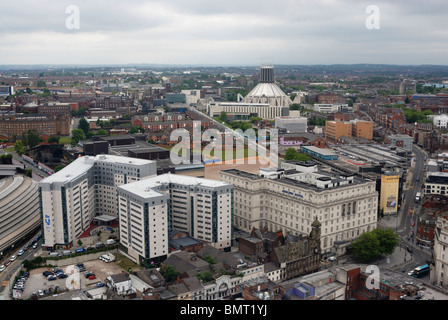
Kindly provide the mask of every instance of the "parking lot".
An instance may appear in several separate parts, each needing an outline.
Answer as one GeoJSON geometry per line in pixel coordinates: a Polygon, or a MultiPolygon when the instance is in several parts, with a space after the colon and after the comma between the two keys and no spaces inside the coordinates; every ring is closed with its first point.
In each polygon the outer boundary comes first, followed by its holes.
{"type": "Polygon", "coordinates": [[[40,289],[41,291],[50,290],[52,291],[43,296],[48,296],[54,294],[55,287],[59,287],[60,292],[65,291],[69,288],[73,288],[74,286],[78,286],[83,289],[95,288],[98,282],[104,282],[108,276],[123,272],[123,269],[113,262],[107,263],[100,260],[92,260],[84,262],[85,269],[92,272],[95,274],[96,278],[91,280],[85,278],[84,274],[77,272],[73,265],[63,266],[60,268],[69,276],[66,278],[49,281],[43,274],[43,272],[48,270],[50,271],[54,268],[50,267],[42,268],[31,270],[28,278],[24,285],[24,288],[21,299],[26,300],[32,297],[33,293],[38,293],[40,289]]]}

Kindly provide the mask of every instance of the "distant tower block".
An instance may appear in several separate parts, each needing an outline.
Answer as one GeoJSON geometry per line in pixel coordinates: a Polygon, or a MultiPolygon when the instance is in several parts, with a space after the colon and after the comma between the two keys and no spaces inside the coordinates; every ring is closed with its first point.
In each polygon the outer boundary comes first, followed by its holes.
{"type": "Polygon", "coordinates": [[[261,66],[260,71],[260,82],[263,83],[274,83],[274,70],[273,66],[261,66]]]}

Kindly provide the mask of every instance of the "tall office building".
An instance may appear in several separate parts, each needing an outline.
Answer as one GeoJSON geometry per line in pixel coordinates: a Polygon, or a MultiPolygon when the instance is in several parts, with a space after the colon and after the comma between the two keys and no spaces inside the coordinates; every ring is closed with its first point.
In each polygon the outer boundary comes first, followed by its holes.
{"type": "Polygon", "coordinates": [[[168,238],[168,233],[173,230],[178,230],[187,232],[193,237],[220,249],[226,249],[231,248],[233,211],[233,185],[224,182],[172,174],[165,174],[118,187],[119,216],[120,230],[120,243],[128,257],[143,264],[151,265],[151,262],[158,262],[169,253],[168,238]]]}
{"type": "Polygon", "coordinates": [[[109,155],[99,155],[95,157],[84,156],[79,158],[60,171],[44,179],[39,182],[39,197],[42,228],[42,243],[44,248],[48,250],[70,248],[75,240],[89,227],[94,217],[101,216],[118,217],[117,208],[118,204],[116,187],[120,185],[133,182],[148,177],[156,175],[156,163],[153,161],[109,155]]]}

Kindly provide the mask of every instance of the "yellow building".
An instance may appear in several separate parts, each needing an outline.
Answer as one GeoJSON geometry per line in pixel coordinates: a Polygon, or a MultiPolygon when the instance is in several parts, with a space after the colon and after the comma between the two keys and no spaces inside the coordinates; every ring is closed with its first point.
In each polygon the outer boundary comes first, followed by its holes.
{"type": "Polygon", "coordinates": [[[381,179],[381,184],[380,203],[379,201],[380,208],[383,212],[384,215],[388,215],[397,214],[398,210],[398,204],[399,186],[400,176],[396,174],[382,174],[381,179]]]}

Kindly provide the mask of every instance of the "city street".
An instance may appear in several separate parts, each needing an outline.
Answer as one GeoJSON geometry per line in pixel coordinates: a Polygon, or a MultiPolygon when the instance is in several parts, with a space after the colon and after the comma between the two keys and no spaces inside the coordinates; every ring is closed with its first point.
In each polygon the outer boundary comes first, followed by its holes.
{"type": "MultiPolygon", "coordinates": [[[[417,267],[428,263],[431,257],[431,249],[427,248],[421,248],[415,244],[416,222],[413,227],[411,224],[416,218],[415,214],[418,210],[420,204],[415,202],[415,194],[421,190],[422,181],[424,180],[424,166],[426,154],[417,146],[413,146],[413,151],[416,161],[411,160],[411,166],[409,169],[408,178],[403,187],[403,201],[397,216],[385,217],[378,222],[378,228],[388,228],[394,230],[400,237],[402,242],[399,247],[390,258],[390,267],[403,265],[403,267],[398,267],[401,271],[405,270],[408,272],[417,267]]],[[[429,279],[429,276],[424,276],[422,280],[429,279]]],[[[386,259],[383,259],[382,264],[387,264],[386,259]]]]}

